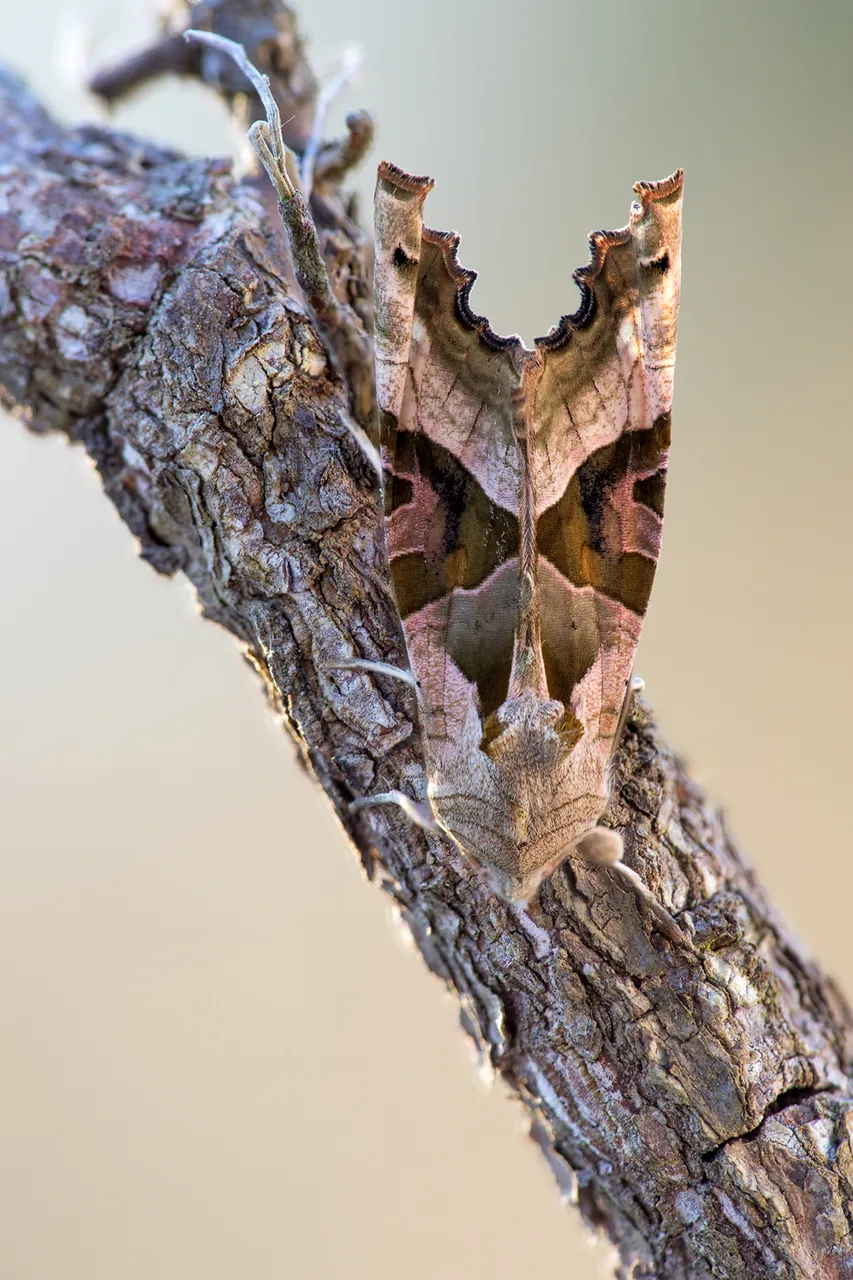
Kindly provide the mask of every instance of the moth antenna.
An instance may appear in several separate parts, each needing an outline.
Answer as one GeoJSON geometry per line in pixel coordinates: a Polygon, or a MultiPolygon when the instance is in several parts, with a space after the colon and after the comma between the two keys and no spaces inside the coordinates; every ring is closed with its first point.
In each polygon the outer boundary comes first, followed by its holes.
{"type": "Polygon", "coordinates": [[[409,670],[379,661],[356,659],[344,659],[331,663],[327,663],[322,669],[326,671],[345,670],[365,671],[387,676],[398,680],[409,685],[412,689],[417,689],[417,684],[413,673],[409,670]]]}
{"type": "Polygon", "coordinates": [[[426,831],[437,834],[441,831],[430,806],[413,800],[403,792],[395,790],[353,800],[349,806],[350,812],[358,812],[366,809],[388,805],[396,805],[416,825],[426,831]]]}
{"type": "Polygon", "coordinates": [[[371,440],[375,416],[375,390],[373,352],[370,338],[354,310],[338,299],[331,285],[307,197],[298,189],[293,155],[284,144],[279,110],[271,91],[269,79],[254,67],[241,44],[212,33],[189,28],[183,36],[229,55],[254,86],[264,106],[266,120],[254,122],[247,136],[276,191],[279,213],[287,234],[297,282],[325,340],[332,359],[350,392],[350,408],[355,422],[347,422],[350,434],[376,471],[380,470],[378,454],[371,440]]]}

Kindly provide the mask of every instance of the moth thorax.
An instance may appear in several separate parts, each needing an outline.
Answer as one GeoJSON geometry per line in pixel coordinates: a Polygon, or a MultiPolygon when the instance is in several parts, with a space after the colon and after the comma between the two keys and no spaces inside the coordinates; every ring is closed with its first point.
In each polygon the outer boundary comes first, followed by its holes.
{"type": "Polygon", "coordinates": [[[480,745],[482,750],[496,763],[522,763],[529,769],[553,767],[573,748],[583,733],[582,725],[559,701],[546,700],[533,693],[525,692],[519,696],[508,698],[487,720],[480,745]]]}

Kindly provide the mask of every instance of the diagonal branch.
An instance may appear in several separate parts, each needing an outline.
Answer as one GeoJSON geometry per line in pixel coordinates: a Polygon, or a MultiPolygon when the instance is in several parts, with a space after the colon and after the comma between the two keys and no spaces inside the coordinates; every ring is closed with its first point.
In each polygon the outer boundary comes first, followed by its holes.
{"type": "MultiPolygon", "coordinates": [[[[227,627],[244,646],[370,875],[397,903],[427,963],[458,996],[463,1024],[486,1062],[517,1091],[530,1111],[532,1129],[565,1192],[618,1247],[626,1277],[843,1276],[849,1271],[853,1112],[848,1043],[852,1020],[840,996],[790,937],[698,789],[662,740],[644,703],[627,725],[609,818],[626,833],[627,859],[693,941],[684,947],[663,936],[641,900],[614,880],[566,863],[525,913],[496,900],[447,842],[387,809],[352,810],[352,802],[381,789],[411,794],[420,769],[411,690],[381,670],[404,659],[383,556],[376,475],[352,437],[351,391],[293,281],[291,266],[252,181],[235,182],[221,162],[199,161],[100,128],[67,129],[51,120],[18,80],[0,78],[0,383],[3,401],[34,431],[58,431],[87,449],[143,556],[162,573],[186,573],[207,616],[227,627]]],[[[362,242],[339,191],[330,182],[313,214],[333,287],[357,300],[368,288],[362,242]]]]}

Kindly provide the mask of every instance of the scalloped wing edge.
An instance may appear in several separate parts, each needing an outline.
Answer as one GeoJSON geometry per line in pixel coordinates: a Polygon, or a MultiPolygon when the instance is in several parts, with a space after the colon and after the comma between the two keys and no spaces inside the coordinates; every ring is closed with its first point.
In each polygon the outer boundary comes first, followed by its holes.
{"type": "MultiPolygon", "coordinates": [[[[559,349],[570,340],[572,332],[585,328],[593,319],[595,312],[594,282],[603,270],[609,249],[628,243],[633,238],[633,229],[649,205],[679,195],[683,191],[684,170],[678,167],[670,176],[655,182],[639,181],[632,187],[637,198],[630,212],[628,225],[618,229],[593,231],[588,237],[589,261],[572,272],[572,278],[581,290],[581,302],[574,312],[564,314],[546,334],[535,339],[533,351],[559,349]]],[[[473,311],[470,305],[470,295],[478,276],[478,272],[462,265],[458,257],[460,238],[456,232],[444,232],[423,226],[422,237],[440,249],[450,278],[457,285],[456,310],[461,323],[475,331],[486,348],[492,350],[528,349],[518,335],[502,336],[493,329],[486,317],[473,311]]],[[[378,167],[377,180],[388,182],[424,201],[436,182],[432,177],[411,175],[389,161],[381,161],[378,167]]]]}

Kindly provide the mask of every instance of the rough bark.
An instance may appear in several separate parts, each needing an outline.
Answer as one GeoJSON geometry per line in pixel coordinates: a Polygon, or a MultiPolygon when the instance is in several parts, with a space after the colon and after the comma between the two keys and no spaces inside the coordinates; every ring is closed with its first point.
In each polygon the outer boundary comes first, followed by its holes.
{"type": "MultiPolygon", "coordinates": [[[[620,749],[608,822],[625,832],[627,859],[694,941],[687,949],[663,937],[637,897],[607,873],[566,862],[524,915],[496,899],[450,844],[412,826],[392,808],[351,814],[350,801],[377,790],[410,790],[420,768],[411,691],[380,675],[329,669],[335,661],[355,656],[399,664],[404,658],[383,555],[376,477],[351,430],[362,411],[296,286],[280,230],[254,177],[237,182],[224,162],[194,160],[113,131],[67,128],[51,120],[19,81],[0,77],[0,387],[3,401],[32,431],[59,431],[88,451],[143,557],[160,572],[187,574],[207,616],[228,628],[248,651],[306,764],[330,799],[366,870],[395,899],[429,967],[457,993],[465,1030],[529,1108],[533,1131],[567,1196],[618,1246],[621,1275],[640,1277],[839,1277],[853,1274],[853,1088],[850,1077],[850,1015],[839,993],[790,937],[703,796],[662,741],[646,704],[638,706],[620,749]]],[[[369,325],[369,247],[341,193],[348,143],[333,149],[311,203],[335,289],[369,325]]],[[[281,102],[304,95],[306,79],[290,91],[285,74],[281,102]]]]}

